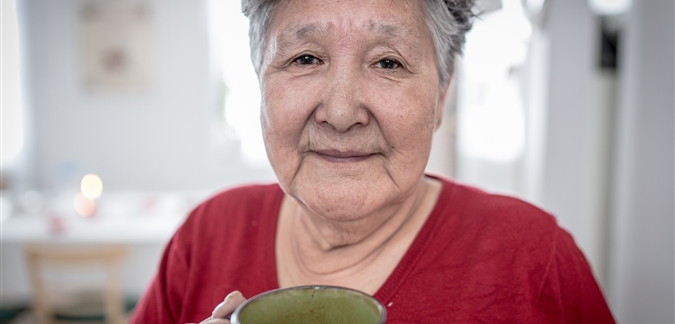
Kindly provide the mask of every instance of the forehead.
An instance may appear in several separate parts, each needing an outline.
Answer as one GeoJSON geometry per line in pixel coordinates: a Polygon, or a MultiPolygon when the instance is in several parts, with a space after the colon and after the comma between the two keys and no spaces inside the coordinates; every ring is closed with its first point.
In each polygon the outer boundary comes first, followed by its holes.
{"type": "Polygon", "coordinates": [[[340,1],[324,0],[291,0],[282,2],[276,9],[270,25],[270,36],[277,42],[285,43],[306,40],[338,33],[354,36],[358,33],[365,32],[378,35],[390,39],[418,39],[425,36],[428,32],[425,22],[422,1],[394,0],[344,0],[340,1]]]}

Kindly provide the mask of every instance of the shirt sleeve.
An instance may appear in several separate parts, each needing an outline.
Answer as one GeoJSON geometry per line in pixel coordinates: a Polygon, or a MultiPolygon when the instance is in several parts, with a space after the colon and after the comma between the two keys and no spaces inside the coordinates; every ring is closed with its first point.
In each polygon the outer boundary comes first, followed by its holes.
{"type": "Polygon", "coordinates": [[[180,251],[176,239],[175,235],[168,244],[164,252],[158,271],[146,292],[136,307],[130,320],[130,324],[141,323],[145,324],[162,323],[177,323],[182,310],[183,293],[185,289],[188,268],[186,260],[180,251]]]}
{"type": "Polygon", "coordinates": [[[583,254],[576,245],[571,235],[559,228],[556,233],[554,250],[547,276],[538,299],[537,306],[542,312],[546,323],[594,323],[599,324],[616,323],[605,300],[602,292],[594,277],[591,269],[583,254]]]}

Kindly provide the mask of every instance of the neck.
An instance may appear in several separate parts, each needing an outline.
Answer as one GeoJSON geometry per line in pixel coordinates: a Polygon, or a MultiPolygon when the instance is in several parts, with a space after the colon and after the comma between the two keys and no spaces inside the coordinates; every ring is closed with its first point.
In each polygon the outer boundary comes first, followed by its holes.
{"type": "Polygon", "coordinates": [[[278,253],[284,254],[279,265],[286,267],[292,280],[288,285],[319,283],[330,283],[334,284],[342,278],[353,278],[354,274],[362,272],[370,267],[380,268],[380,262],[384,260],[395,260],[395,266],[409,246],[433,209],[441,186],[437,180],[422,178],[412,195],[399,203],[360,219],[339,222],[331,220],[314,213],[296,200],[286,196],[280,217],[280,233],[288,233],[280,236],[278,253]]]}

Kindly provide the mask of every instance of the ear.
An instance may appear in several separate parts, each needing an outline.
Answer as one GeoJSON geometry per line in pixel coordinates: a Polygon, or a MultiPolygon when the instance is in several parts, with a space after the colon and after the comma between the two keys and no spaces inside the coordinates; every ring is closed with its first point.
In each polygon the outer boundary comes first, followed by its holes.
{"type": "Polygon", "coordinates": [[[439,91],[436,108],[435,117],[435,130],[439,129],[442,122],[446,103],[445,101],[448,96],[448,93],[450,89],[450,83],[454,82],[454,78],[450,78],[445,84],[440,86],[439,91]]]}

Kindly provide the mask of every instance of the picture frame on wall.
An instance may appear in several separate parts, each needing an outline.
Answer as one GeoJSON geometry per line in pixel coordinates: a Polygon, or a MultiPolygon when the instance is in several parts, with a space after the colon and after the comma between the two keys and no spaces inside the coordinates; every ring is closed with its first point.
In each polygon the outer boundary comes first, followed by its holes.
{"type": "Polygon", "coordinates": [[[83,83],[86,90],[110,92],[133,92],[146,90],[150,86],[152,59],[151,11],[147,3],[131,1],[90,1],[83,4],[79,13],[79,20],[81,55],[81,66],[83,83]]]}

